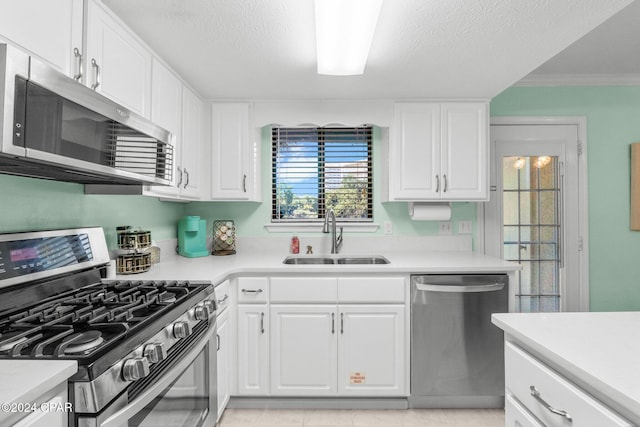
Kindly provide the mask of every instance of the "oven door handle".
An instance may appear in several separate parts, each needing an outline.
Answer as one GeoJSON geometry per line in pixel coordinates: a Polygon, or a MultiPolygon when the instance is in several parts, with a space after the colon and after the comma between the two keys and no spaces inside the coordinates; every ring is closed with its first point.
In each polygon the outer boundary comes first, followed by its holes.
{"type": "Polygon", "coordinates": [[[151,402],[186,370],[190,364],[194,361],[216,333],[216,329],[215,325],[211,325],[209,329],[192,350],[155,383],[148,389],[141,393],[138,397],[123,408],[106,419],[101,425],[101,427],[120,427],[123,425],[127,425],[129,420],[135,415],[146,407],[151,402]]]}

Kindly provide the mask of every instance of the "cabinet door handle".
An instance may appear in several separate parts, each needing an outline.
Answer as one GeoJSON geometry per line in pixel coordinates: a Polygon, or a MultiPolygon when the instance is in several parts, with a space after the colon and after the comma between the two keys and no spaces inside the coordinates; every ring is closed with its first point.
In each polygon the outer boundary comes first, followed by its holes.
{"type": "Polygon", "coordinates": [[[444,185],[443,188],[443,192],[447,192],[448,186],[447,176],[445,173],[443,176],[444,185]]]}
{"type": "Polygon", "coordinates": [[[245,288],[241,289],[241,292],[249,294],[258,294],[263,292],[263,290],[261,289],[254,290],[252,289],[243,289],[245,288]]]}
{"type": "Polygon", "coordinates": [[[82,70],[83,57],[78,48],[74,48],[73,53],[77,60],[77,73],[73,76],[73,80],[80,81],[83,75],[82,70]]]}
{"type": "Polygon", "coordinates": [[[265,331],[264,326],[264,312],[262,312],[261,315],[261,325],[260,323],[261,330],[261,334],[264,334],[265,331]]]}
{"type": "Polygon", "coordinates": [[[436,183],[436,188],[435,192],[438,193],[440,190],[440,180],[439,175],[435,175],[436,179],[437,185],[436,183]]]}
{"type": "Polygon", "coordinates": [[[91,89],[95,91],[100,85],[100,66],[99,66],[94,58],[92,58],[91,63],[94,70],[94,84],[92,84],[91,89]]]}
{"type": "Polygon", "coordinates": [[[543,400],[540,393],[534,385],[530,386],[531,395],[546,408],[546,409],[555,414],[565,418],[570,422],[572,422],[572,418],[566,411],[557,409],[548,404],[545,400],[543,400]]]}
{"type": "Polygon", "coordinates": [[[247,176],[245,173],[243,176],[243,192],[246,193],[247,191],[246,182],[247,176]]]}
{"type": "Polygon", "coordinates": [[[229,297],[228,293],[227,295],[226,293],[223,298],[217,300],[217,303],[220,304],[224,303],[229,297]]]}
{"type": "Polygon", "coordinates": [[[220,349],[220,341],[221,343],[220,335],[218,334],[216,334],[217,340],[217,351],[221,350],[220,349]]]}
{"type": "Polygon", "coordinates": [[[335,335],[335,315],[333,312],[331,315],[332,323],[331,331],[333,335],[334,333],[335,335]]]}
{"type": "Polygon", "coordinates": [[[184,171],[186,175],[186,181],[184,185],[184,189],[186,189],[189,184],[189,176],[190,176],[186,168],[185,166],[184,171]]]}
{"type": "Polygon", "coordinates": [[[344,334],[344,315],[342,312],[340,315],[340,333],[343,334],[344,334]]]}
{"type": "Polygon", "coordinates": [[[177,170],[179,173],[179,177],[177,185],[178,188],[180,188],[183,178],[183,173],[181,167],[179,167],[178,165],[177,170]]]}

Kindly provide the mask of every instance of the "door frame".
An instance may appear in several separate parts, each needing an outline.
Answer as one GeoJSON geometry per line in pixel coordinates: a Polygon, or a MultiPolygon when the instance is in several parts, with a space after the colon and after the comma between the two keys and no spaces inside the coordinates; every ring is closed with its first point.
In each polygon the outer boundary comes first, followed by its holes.
{"type": "MultiPolygon", "coordinates": [[[[578,256],[579,263],[578,267],[579,293],[578,307],[579,311],[589,311],[589,234],[587,156],[587,116],[514,116],[510,117],[504,116],[491,117],[490,125],[576,125],[578,134],[578,210],[580,214],[578,224],[580,242],[578,244],[579,249],[578,256]]],[[[486,252],[485,241],[485,225],[484,203],[477,203],[477,239],[476,250],[486,252]]],[[[493,159],[493,151],[489,157],[493,159]]]]}

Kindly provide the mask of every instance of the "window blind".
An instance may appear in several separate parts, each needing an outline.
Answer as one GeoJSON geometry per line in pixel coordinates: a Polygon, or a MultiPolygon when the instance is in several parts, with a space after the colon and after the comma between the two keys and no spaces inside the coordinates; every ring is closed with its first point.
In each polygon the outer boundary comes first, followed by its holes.
{"type": "Polygon", "coordinates": [[[323,220],[328,209],[333,209],[337,217],[342,221],[372,221],[373,216],[372,165],[372,127],[363,127],[291,128],[273,127],[272,132],[272,222],[282,222],[323,220]]]}

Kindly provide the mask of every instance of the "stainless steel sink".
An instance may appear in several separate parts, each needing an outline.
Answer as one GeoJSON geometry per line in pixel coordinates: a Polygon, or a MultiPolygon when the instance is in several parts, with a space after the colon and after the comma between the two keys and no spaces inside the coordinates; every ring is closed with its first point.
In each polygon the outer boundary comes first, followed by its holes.
{"type": "Polygon", "coordinates": [[[335,259],[331,258],[323,257],[302,257],[294,256],[292,257],[288,257],[282,262],[285,264],[335,264],[335,259]]]}
{"type": "Polygon", "coordinates": [[[372,256],[370,257],[342,257],[336,259],[337,264],[389,264],[389,260],[382,256],[372,256]]]}
{"type": "Polygon", "coordinates": [[[300,265],[321,264],[357,265],[358,264],[389,264],[390,262],[388,259],[382,256],[353,256],[333,257],[311,256],[289,256],[282,262],[285,264],[296,264],[300,265]]]}

